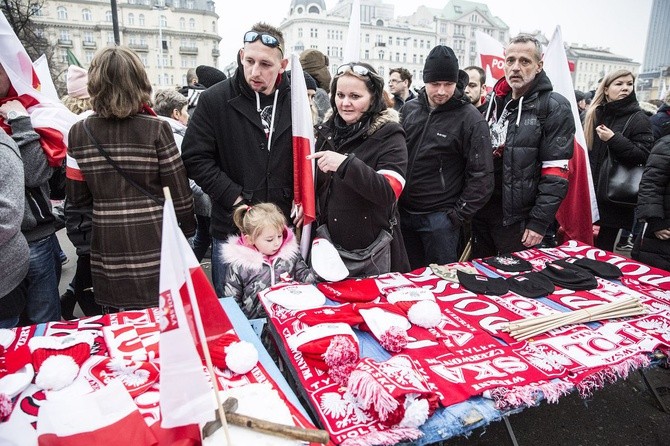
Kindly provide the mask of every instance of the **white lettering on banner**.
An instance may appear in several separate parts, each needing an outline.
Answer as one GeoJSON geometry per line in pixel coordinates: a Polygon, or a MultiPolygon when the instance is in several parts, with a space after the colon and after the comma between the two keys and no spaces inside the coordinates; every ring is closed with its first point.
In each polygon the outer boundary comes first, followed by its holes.
{"type": "Polygon", "coordinates": [[[502,70],[504,69],[504,63],[503,59],[495,58],[495,57],[491,59],[491,65],[495,68],[502,70]]]}
{"type": "Polygon", "coordinates": [[[524,377],[516,376],[510,379],[504,380],[491,380],[481,383],[473,383],[472,388],[476,391],[484,390],[492,387],[506,387],[513,386],[517,384],[525,381],[524,377]]]}
{"type": "MultiPolygon", "coordinates": [[[[560,298],[560,302],[567,307],[577,309],[592,307],[592,306],[599,305],[604,303],[602,299],[598,298],[589,299],[583,296],[575,295],[568,295],[560,298]]],[[[609,300],[605,299],[606,302],[610,302],[609,300]]]]}
{"type": "Polygon", "coordinates": [[[454,308],[462,313],[475,316],[489,314],[493,314],[498,312],[498,307],[492,303],[480,299],[474,298],[465,299],[454,304],[454,308]]]}
{"type": "Polygon", "coordinates": [[[448,366],[446,360],[442,365],[430,366],[430,369],[439,376],[451,382],[461,384],[466,382],[464,372],[471,372],[477,374],[472,378],[479,381],[491,378],[501,378],[511,374],[526,370],[529,366],[518,358],[501,356],[492,360],[486,360],[475,363],[469,363],[452,366],[448,366]]]}
{"type": "Polygon", "coordinates": [[[150,390],[143,393],[134,398],[134,401],[148,426],[152,425],[160,420],[159,390],[150,390]]]}
{"type": "Polygon", "coordinates": [[[488,316],[481,319],[479,323],[482,328],[486,330],[495,335],[501,331],[503,327],[504,327],[511,322],[507,319],[499,316],[488,316]]]}

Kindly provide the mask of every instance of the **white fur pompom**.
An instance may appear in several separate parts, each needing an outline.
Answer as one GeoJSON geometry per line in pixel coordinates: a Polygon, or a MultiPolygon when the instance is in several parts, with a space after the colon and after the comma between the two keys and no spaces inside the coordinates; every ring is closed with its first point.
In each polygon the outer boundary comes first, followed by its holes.
{"type": "Polygon", "coordinates": [[[437,326],[441,319],[441,310],[436,302],[428,300],[424,300],[416,303],[408,310],[408,319],[413,324],[425,328],[431,328],[437,326]]]}
{"type": "Polygon", "coordinates": [[[252,343],[243,340],[231,344],[225,348],[226,358],[225,358],[227,367],[236,374],[245,374],[251,370],[258,363],[258,352],[252,343]]]}
{"type": "Polygon", "coordinates": [[[41,365],[38,373],[35,379],[35,383],[39,388],[47,390],[59,390],[71,384],[75,379],[79,372],[79,367],[72,357],[65,355],[55,355],[47,358],[41,365]]]}
{"type": "Polygon", "coordinates": [[[422,425],[427,421],[429,414],[429,404],[427,400],[422,398],[418,399],[410,395],[407,395],[405,403],[405,413],[401,422],[397,425],[403,427],[418,427],[422,425]]]}

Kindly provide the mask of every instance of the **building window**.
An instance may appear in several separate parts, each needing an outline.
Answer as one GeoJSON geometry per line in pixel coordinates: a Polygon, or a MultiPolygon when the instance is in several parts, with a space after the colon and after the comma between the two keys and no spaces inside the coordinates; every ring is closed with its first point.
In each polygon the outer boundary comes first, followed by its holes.
{"type": "Polygon", "coordinates": [[[68,16],[66,7],[60,6],[57,9],[57,16],[59,20],[67,20],[68,16]]]}
{"type": "Polygon", "coordinates": [[[191,18],[189,21],[189,30],[195,30],[195,19],[191,18]]]}
{"type": "Polygon", "coordinates": [[[298,38],[302,38],[303,36],[303,30],[300,26],[297,31],[298,37],[298,38]]]}
{"type": "Polygon", "coordinates": [[[478,21],[478,19],[477,14],[472,14],[470,18],[470,22],[475,23],[479,22],[478,21]]]}
{"type": "Polygon", "coordinates": [[[369,52],[370,51],[366,49],[364,52],[364,59],[367,60],[370,58],[369,52]]]}
{"type": "Polygon", "coordinates": [[[39,17],[43,16],[43,12],[40,4],[36,3],[32,3],[30,7],[30,13],[34,16],[39,17]]]}
{"type": "Polygon", "coordinates": [[[108,22],[112,22],[112,15],[111,10],[107,10],[106,12],[105,10],[105,21],[108,22]]]}
{"type": "Polygon", "coordinates": [[[369,34],[365,34],[365,43],[370,43],[370,36],[369,34]]]}
{"type": "Polygon", "coordinates": [[[129,13],[128,16],[128,24],[132,26],[135,24],[135,17],[133,13],[129,13]]]}
{"type": "Polygon", "coordinates": [[[107,35],[107,43],[110,44],[115,44],[114,32],[108,32],[107,35]]]}
{"type": "Polygon", "coordinates": [[[92,15],[90,10],[88,9],[83,9],[82,12],[82,20],[87,22],[92,20],[92,15]]]}
{"type": "Polygon", "coordinates": [[[60,33],[60,40],[67,41],[71,40],[70,39],[69,31],[67,30],[61,30],[60,33]]]}
{"type": "Polygon", "coordinates": [[[166,28],[167,26],[167,21],[165,16],[163,15],[161,15],[159,19],[159,26],[162,28],[166,28]]]}
{"type": "Polygon", "coordinates": [[[59,52],[59,58],[62,64],[63,63],[67,63],[67,50],[65,49],[60,49],[59,52]]]}
{"type": "Polygon", "coordinates": [[[462,25],[454,25],[454,35],[462,36],[466,35],[464,33],[464,26],[462,25]]]}
{"type": "Polygon", "coordinates": [[[179,26],[180,30],[185,30],[186,28],[186,22],[184,17],[181,17],[179,20],[179,26]]]}
{"type": "Polygon", "coordinates": [[[446,34],[447,32],[447,24],[443,22],[441,22],[440,25],[440,33],[442,34],[446,34]]]}
{"type": "Polygon", "coordinates": [[[139,55],[142,62],[145,67],[148,67],[148,58],[147,53],[140,53],[139,55]]]}
{"type": "Polygon", "coordinates": [[[213,21],[211,23],[211,31],[216,33],[217,32],[217,28],[216,23],[217,22],[213,21]]]}
{"type": "Polygon", "coordinates": [[[310,28],[310,37],[314,38],[318,38],[318,28],[310,28]]]}
{"type": "Polygon", "coordinates": [[[393,42],[393,38],[394,37],[390,36],[388,38],[388,45],[391,46],[392,46],[393,42]]]}
{"type": "Polygon", "coordinates": [[[83,35],[83,41],[86,42],[94,42],[94,38],[92,32],[90,31],[85,31],[83,35]]]}
{"type": "Polygon", "coordinates": [[[145,26],[145,16],[143,14],[139,14],[138,18],[139,20],[139,26],[145,26]]]}
{"type": "Polygon", "coordinates": [[[90,64],[95,54],[95,52],[93,51],[85,51],[84,54],[84,59],[86,64],[90,64]]]}
{"type": "Polygon", "coordinates": [[[194,9],[194,3],[196,3],[192,0],[187,0],[186,5],[187,9],[194,9]]]}

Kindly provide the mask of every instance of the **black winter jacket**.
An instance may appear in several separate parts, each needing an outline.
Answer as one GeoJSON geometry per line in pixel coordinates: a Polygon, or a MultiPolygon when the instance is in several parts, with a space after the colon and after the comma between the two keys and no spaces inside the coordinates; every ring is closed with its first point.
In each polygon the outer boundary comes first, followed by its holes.
{"type": "MultiPolygon", "coordinates": [[[[349,250],[366,248],[376,239],[382,229],[389,229],[391,217],[399,221],[398,211],[394,205],[397,199],[396,194],[387,177],[404,180],[407,163],[407,154],[404,131],[399,123],[398,112],[388,108],[362,126],[359,130],[336,146],[333,138],[336,115],[316,128],[316,151],[329,150],[349,155],[335,173],[325,173],[317,169],[317,220],[319,224],[327,224],[333,243],[349,250]]],[[[393,240],[391,246],[391,272],[407,272],[410,268],[400,229],[396,225],[393,230],[393,240]]]]}
{"type": "MultiPolygon", "coordinates": [[[[211,232],[214,238],[225,239],[228,234],[238,232],[232,221],[233,202],[241,195],[247,203],[272,202],[280,207],[289,221],[289,217],[293,198],[293,167],[290,86],[286,76],[281,76],[277,91],[277,103],[274,112],[274,128],[270,143],[263,127],[255,93],[245,81],[241,64],[234,76],[215,85],[201,93],[196,109],[187,129],[182,145],[182,156],[188,175],[212,198],[211,232]]],[[[260,108],[273,105],[274,94],[266,96],[259,93],[260,108]]]]}
{"type": "MultiPolygon", "coordinates": [[[[454,97],[431,111],[425,88],[421,90],[416,100],[406,103],[401,112],[401,123],[405,129],[408,152],[408,164],[405,189],[400,199],[400,207],[411,213],[423,213],[441,211],[448,212],[453,222],[458,225],[464,220],[468,221],[488,200],[493,190],[493,162],[490,136],[487,123],[463,92],[463,86],[466,79],[459,79],[454,97]]],[[[466,72],[460,71],[460,76],[467,76],[466,72]]]]}
{"type": "Polygon", "coordinates": [[[653,115],[649,118],[652,126],[653,135],[655,140],[659,139],[669,131],[670,131],[670,104],[663,104],[658,110],[656,114],[653,115]]]}
{"type": "Polygon", "coordinates": [[[659,267],[670,271],[670,240],[659,240],[654,233],[660,229],[670,229],[670,127],[668,127],[660,139],[655,144],[647,161],[644,173],[640,183],[638,198],[638,218],[646,222],[647,226],[642,239],[637,241],[633,254],[636,259],[653,266],[659,267]]]}
{"type": "MultiPolygon", "coordinates": [[[[606,157],[608,152],[623,164],[630,165],[645,164],[653,144],[653,139],[650,121],[646,114],[640,109],[634,92],[627,97],[617,101],[600,104],[595,111],[595,117],[593,143],[589,153],[589,157],[595,190],[599,190],[600,169],[606,157]],[[602,141],[595,133],[595,127],[603,123],[614,132],[614,136],[607,142],[602,141]]],[[[599,199],[598,206],[600,217],[600,225],[608,227],[631,229],[634,216],[634,207],[605,202],[599,199]]]]}
{"type": "Polygon", "coordinates": [[[507,102],[510,113],[506,139],[501,163],[493,161],[496,178],[495,185],[501,189],[493,192],[502,195],[503,226],[526,220],[526,228],[541,234],[545,233],[548,226],[554,221],[556,213],[568,190],[567,170],[555,166],[560,165],[566,166],[573,153],[575,128],[570,103],[561,95],[552,91],[553,87],[545,72],[541,71],[535,78],[526,94],[517,100],[511,100],[511,88],[505,78],[499,79],[494,88],[495,97],[491,102],[485,118],[491,123],[492,117],[499,118],[507,102]],[[546,116],[542,125],[538,118],[540,99],[544,95],[549,95],[546,107],[546,116]]]}

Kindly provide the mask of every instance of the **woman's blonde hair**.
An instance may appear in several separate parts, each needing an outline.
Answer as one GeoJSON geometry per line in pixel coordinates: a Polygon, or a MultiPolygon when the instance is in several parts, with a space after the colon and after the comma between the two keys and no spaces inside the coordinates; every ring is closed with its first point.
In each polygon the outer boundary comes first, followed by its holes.
{"type": "Polygon", "coordinates": [[[126,46],[110,46],[102,49],[96,53],[89,68],[89,75],[88,88],[94,112],[105,118],[115,118],[122,119],[136,114],[140,112],[144,104],[149,104],[151,97],[152,88],[145,70],[144,66],[136,53],[126,46]]]}
{"type": "Polygon", "coordinates": [[[76,114],[80,114],[86,111],[91,110],[92,107],[90,98],[78,98],[66,95],[61,98],[61,102],[72,112],[76,114]]]}
{"type": "Polygon", "coordinates": [[[617,78],[628,76],[633,76],[633,82],[635,82],[635,75],[629,70],[625,69],[621,69],[609,73],[603,78],[595,92],[594,97],[588,109],[584,123],[584,130],[586,143],[589,150],[591,150],[593,145],[594,139],[596,114],[596,110],[599,105],[607,101],[605,93],[605,88],[608,88],[617,78]]]}
{"type": "Polygon", "coordinates": [[[264,229],[270,227],[281,232],[287,225],[286,219],[279,207],[272,203],[259,203],[252,205],[243,205],[236,208],[233,214],[233,221],[243,235],[247,235],[253,243],[264,229]]]}

